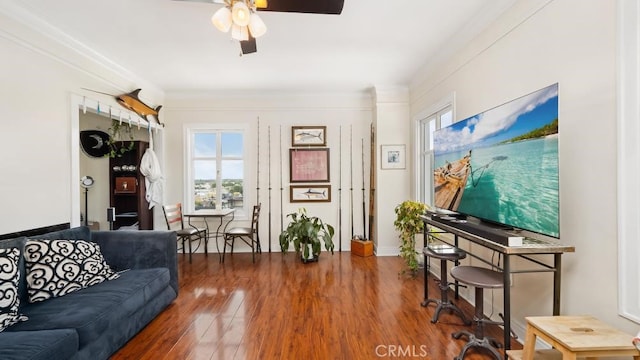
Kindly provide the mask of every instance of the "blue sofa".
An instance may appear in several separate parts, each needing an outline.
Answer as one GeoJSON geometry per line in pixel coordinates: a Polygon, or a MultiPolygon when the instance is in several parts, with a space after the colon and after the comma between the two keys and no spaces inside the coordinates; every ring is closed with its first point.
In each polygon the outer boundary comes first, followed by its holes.
{"type": "MultiPolygon", "coordinates": [[[[85,226],[33,237],[39,239],[62,239],[91,241],[98,244],[106,261],[114,271],[122,271],[119,278],[105,282],[62,296],[35,303],[29,303],[24,272],[24,257],[20,261],[20,312],[30,319],[11,326],[0,333],[0,359],[31,359],[35,360],[72,359],[107,359],[142,329],[178,296],[178,280],[176,251],[177,241],[175,232],[163,231],[92,231],[85,226]]],[[[0,241],[0,248],[18,247],[23,251],[27,238],[22,237],[0,241]]]]}

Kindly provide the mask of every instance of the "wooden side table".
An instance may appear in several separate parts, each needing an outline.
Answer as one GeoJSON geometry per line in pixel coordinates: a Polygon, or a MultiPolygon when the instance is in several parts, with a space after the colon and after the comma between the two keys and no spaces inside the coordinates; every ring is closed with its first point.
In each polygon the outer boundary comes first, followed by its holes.
{"type": "Polygon", "coordinates": [[[524,347],[522,353],[522,360],[534,360],[535,344],[538,337],[548,343],[561,354],[563,360],[569,359],[573,360],[579,357],[585,357],[590,360],[602,357],[630,356],[636,360],[640,360],[640,353],[631,342],[633,336],[613,328],[591,316],[544,316],[542,317],[526,317],[527,325],[524,347]]]}

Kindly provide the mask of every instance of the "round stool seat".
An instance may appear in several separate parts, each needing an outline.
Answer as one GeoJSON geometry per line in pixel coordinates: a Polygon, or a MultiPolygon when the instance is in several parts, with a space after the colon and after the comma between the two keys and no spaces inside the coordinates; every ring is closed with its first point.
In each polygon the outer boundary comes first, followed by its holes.
{"type": "Polygon", "coordinates": [[[446,244],[436,244],[425,247],[423,250],[423,255],[442,260],[453,261],[464,259],[467,255],[466,252],[456,247],[451,246],[446,244]]]}
{"type": "Polygon", "coordinates": [[[501,288],[504,286],[503,279],[503,273],[485,268],[473,266],[457,266],[452,268],[450,272],[452,277],[460,282],[479,288],[501,288]]]}

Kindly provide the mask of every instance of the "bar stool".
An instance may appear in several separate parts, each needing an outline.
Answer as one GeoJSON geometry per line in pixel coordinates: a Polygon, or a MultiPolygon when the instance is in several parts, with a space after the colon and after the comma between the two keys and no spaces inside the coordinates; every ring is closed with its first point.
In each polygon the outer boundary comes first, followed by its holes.
{"type": "Polygon", "coordinates": [[[436,323],[442,310],[447,309],[459,316],[465,325],[470,325],[471,323],[464,315],[460,308],[450,301],[448,297],[448,291],[450,286],[456,284],[448,282],[447,271],[447,261],[452,261],[456,263],[460,260],[466,258],[466,252],[458,248],[445,244],[436,244],[424,248],[423,252],[425,259],[425,277],[424,281],[425,291],[425,298],[420,306],[426,307],[431,303],[437,304],[436,309],[431,322],[436,323]],[[427,276],[428,274],[426,264],[427,257],[429,257],[440,260],[440,275],[439,288],[441,292],[440,300],[428,298],[428,281],[427,276]]]}
{"type": "Polygon", "coordinates": [[[475,287],[475,312],[473,320],[475,324],[475,331],[473,334],[467,331],[460,331],[452,334],[452,338],[459,339],[464,336],[469,339],[455,360],[462,360],[467,352],[470,348],[482,348],[487,349],[497,360],[502,360],[502,356],[495,349],[503,347],[496,339],[484,335],[484,324],[491,324],[502,325],[503,323],[485,319],[483,307],[483,288],[503,288],[503,273],[485,268],[473,266],[457,266],[451,269],[451,276],[460,282],[475,287]]]}

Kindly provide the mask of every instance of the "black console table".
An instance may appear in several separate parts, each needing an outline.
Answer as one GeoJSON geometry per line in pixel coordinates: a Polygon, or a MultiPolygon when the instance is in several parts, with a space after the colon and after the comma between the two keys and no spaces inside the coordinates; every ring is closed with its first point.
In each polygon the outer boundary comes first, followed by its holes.
{"type": "MultiPolygon", "coordinates": [[[[425,247],[428,239],[436,234],[448,233],[453,235],[453,244],[444,239],[438,236],[438,241],[458,247],[461,238],[502,254],[503,258],[502,266],[497,266],[477,254],[466,252],[471,256],[502,271],[504,276],[504,305],[504,341],[505,351],[510,349],[511,329],[510,320],[511,293],[510,283],[511,275],[516,273],[553,272],[553,316],[560,314],[561,264],[561,257],[564,252],[575,252],[575,247],[550,241],[525,237],[521,246],[510,246],[491,240],[479,234],[485,234],[494,233],[498,230],[492,228],[482,229],[483,225],[471,220],[467,222],[459,222],[459,220],[433,215],[425,215],[421,217],[425,223],[424,230],[424,237],[425,247]],[[510,265],[512,255],[525,259],[535,267],[531,269],[513,271],[510,265]],[[553,257],[553,263],[550,265],[527,255],[549,255],[553,257]]],[[[427,280],[425,276],[425,287],[427,280]]]]}

